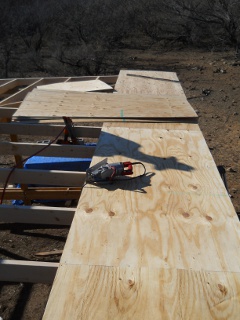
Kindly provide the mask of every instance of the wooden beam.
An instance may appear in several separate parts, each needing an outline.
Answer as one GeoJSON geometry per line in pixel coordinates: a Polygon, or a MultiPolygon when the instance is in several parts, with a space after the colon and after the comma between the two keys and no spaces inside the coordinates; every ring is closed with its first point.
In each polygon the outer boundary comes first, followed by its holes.
{"type": "Polygon", "coordinates": [[[16,79],[12,80],[11,80],[4,84],[0,85],[0,95],[1,95],[6,92],[14,88],[18,85],[18,80],[16,79]]]}
{"type": "Polygon", "coordinates": [[[75,208],[55,207],[28,206],[4,205],[0,205],[0,221],[6,223],[13,223],[36,224],[59,225],[71,225],[74,214],[76,210],[75,208]]]}
{"type": "MultiPolygon", "coordinates": [[[[27,199],[32,200],[50,200],[54,199],[59,200],[70,200],[79,199],[80,197],[81,192],[81,188],[77,188],[55,187],[30,187],[26,190],[23,190],[19,188],[7,188],[4,192],[4,200],[23,200],[27,199]]],[[[3,189],[4,188],[0,188],[0,198],[2,197],[3,189]]]]}
{"type": "MultiPolygon", "coordinates": [[[[73,145],[66,145],[52,144],[38,154],[40,156],[56,157],[77,158],[92,158],[95,150],[95,146],[73,145]]],[[[2,154],[9,155],[15,155],[30,156],[36,153],[48,145],[41,143],[36,143],[4,142],[0,142],[0,149],[2,154]]]]}
{"type": "MultiPolygon", "coordinates": [[[[56,137],[64,126],[65,125],[35,124],[31,124],[16,122],[13,122],[4,124],[6,123],[0,125],[0,134],[13,134],[26,135],[47,136],[51,136],[56,137]]],[[[89,138],[98,138],[101,132],[101,127],[81,126],[75,126],[74,129],[78,137],[89,138]]]]}
{"type": "Polygon", "coordinates": [[[53,282],[57,269],[59,265],[58,263],[44,262],[34,261],[12,260],[0,260],[0,281],[15,282],[43,283],[50,284],[53,282]]]}
{"type": "Polygon", "coordinates": [[[13,107],[16,108],[14,107],[18,108],[20,106],[21,102],[22,101],[19,101],[15,102],[7,103],[0,106],[3,107],[13,107]]]}
{"type": "MultiPolygon", "coordinates": [[[[69,171],[45,170],[19,169],[15,169],[9,179],[9,183],[21,183],[28,184],[56,186],[81,187],[84,184],[86,175],[85,172],[69,171]]],[[[0,181],[5,181],[10,173],[11,169],[0,168],[0,181]]]]}
{"type": "Polygon", "coordinates": [[[1,105],[8,103],[16,102],[21,101],[24,99],[27,94],[28,93],[32,91],[35,87],[43,82],[43,79],[41,78],[34,82],[30,81],[31,85],[30,83],[28,86],[7,98],[1,101],[0,104],[1,105]]]}
{"type": "Polygon", "coordinates": [[[11,118],[14,113],[18,110],[18,108],[6,107],[1,107],[0,105],[0,118],[11,118]]]}

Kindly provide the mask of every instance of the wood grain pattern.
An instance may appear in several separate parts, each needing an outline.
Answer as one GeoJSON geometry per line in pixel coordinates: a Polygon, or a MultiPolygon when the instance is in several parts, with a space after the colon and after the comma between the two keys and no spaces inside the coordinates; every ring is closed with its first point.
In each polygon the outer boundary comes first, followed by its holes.
{"type": "MultiPolygon", "coordinates": [[[[197,130],[176,129],[148,128],[143,129],[111,126],[109,123],[102,131],[92,164],[106,157],[109,163],[121,161],[143,161],[148,173],[144,178],[99,186],[85,185],[73,221],[46,309],[44,319],[161,319],[236,319],[240,311],[240,231],[238,219],[201,132],[197,130]]],[[[142,172],[140,167],[134,167],[134,172],[137,176],[142,172]]]]}
{"type": "Polygon", "coordinates": [[[150,268],[133,268],[129,267],[123,268],[99,266],[86,266],[62,265],[58,270],[43,319],[100,320],[123,320],[130,319],[137,320],[141,319],[162,320],[171,319],[178,320],[187,319],[191,320],[208,319],[238,319],[240,310],[240,274],[218,272],[220,273],[200,271],[150,268]],[[64,289],[64,295],[59,294],[64,289]],[[64,300],[64,296],[69,298],[64,300]]]}
{"type": "MultiPolygon", "coordinates": [[[[108,128],[104,127],[92,163],[97,162],[108,156],[108,163],[122,161],[142,161],[146,167],[148,173],[146,177],[127,182],[120,182],[102,187],[87,185],[83,190],[74,222],[71,229],[62,258],[64,262],[68,263],[116,266],[149,266],[179,268],[207,269],[210,257],[212,271],[240,271],[240,257],[238,253],[240,248],[239,225],[238,219],[201,132],[180,130],[144,129],[108,128]]],[[[141,167],[134,167],[135,175],[141,174],[141,167]]]]}
{"type": "Polygon", "coordinates": [[[123,119],[134,118],[146,119],[181,118],[189,118],[193,119],[198,117],[195,112],[185,98],[175,100],[162,98],[156,95],[135,95],[96,93],[84,93],[61,91],[33,90],[25,99],[14,115],[17,117],[39,117],[43,116],[47,117],[60,117],[65,116],[85,118],[114,118],[123,119]]]}
{"type": "Polygon", "coordinates": [[[168,95],[172,98],[176,97],[181,98],[186,98],[176,73],[172,72],[153,71],[133,70],[121,70],[118,77],[115,87],[116,91],[123,94],[147,94],[163,96],[168,96],[168,95]]]}

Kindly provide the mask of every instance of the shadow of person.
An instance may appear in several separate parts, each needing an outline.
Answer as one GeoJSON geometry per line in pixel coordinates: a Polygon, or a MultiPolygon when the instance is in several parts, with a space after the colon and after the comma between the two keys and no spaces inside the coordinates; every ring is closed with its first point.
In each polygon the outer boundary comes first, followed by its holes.
{"type": "MultiPolygon", "coordinates": [[[[119,155],[126,157],[129,159],[134,159],[134,161],[140,161],[140,162],[152,164],[156,170],[166,170],[168,169],[184,171],[193,171],[195,168],[185,163],[180,162],[174,155],[169,157],[164,157],[153,155],[143,153],[140,149],[142,146],[136,142],[102,131],[100,138],[95,151],[95,156],[100,156],[105,158],[114,156],[119,155]]],[[[178,147],[182,146],[184,149],[184,144],[180,144],[178,147]]],[[[186,153],[186,150],[182,150],[182,154],[186,153]]]]}

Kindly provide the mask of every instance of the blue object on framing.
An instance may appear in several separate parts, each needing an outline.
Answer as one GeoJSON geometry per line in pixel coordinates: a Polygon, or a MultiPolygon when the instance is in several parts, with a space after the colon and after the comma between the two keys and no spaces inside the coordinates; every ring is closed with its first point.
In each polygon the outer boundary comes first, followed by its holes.
{"type": "MultiPolygon", "coordinates": [[[[24,165],[24,169],[47,170],[53,170],[74,171],[86,171],[89,167],[92,159],[90,158],[77,158],[55,157],[33,156],[32,158],[28,159],[24,165]]],[[[20,200],[14,200],[12,201],[13,205],[22,205],[24,201],[20,200]]],[[[96,146],[96,143],[87,143],[84,145],[89,146],[96,146]]],[[[40,200],[37,202],[50,202],[47,200],[40,200]]],[[[28,185],[31,186],[38,186],[36,185],[28,185]]],[[[57,201],[61,201],[59,200],[54,200],[57,201]]]]}

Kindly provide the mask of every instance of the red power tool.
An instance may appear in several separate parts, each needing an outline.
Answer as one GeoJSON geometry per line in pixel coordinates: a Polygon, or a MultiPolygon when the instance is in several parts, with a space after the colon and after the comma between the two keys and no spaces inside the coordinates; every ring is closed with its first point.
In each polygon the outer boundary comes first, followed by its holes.
{"type": "Polygon", "coordinates": [[[145,166],[140,162],[131,162],[129,161],[125,162],[121,162],[108,164],[107,162],[107,158],[90,168],[86,170],[86,181],[87,183],[91,183],[106,182],[114,180],[115,177],[120,176],[132,175],[133,173],[133,165],[141,164],[144,168],[144,173],[140,176],[143,176],[146,172],[145,166]]]}

